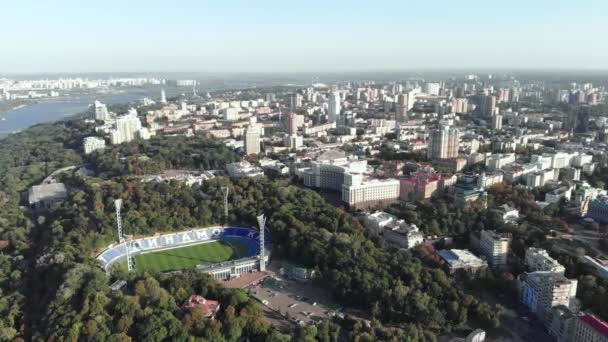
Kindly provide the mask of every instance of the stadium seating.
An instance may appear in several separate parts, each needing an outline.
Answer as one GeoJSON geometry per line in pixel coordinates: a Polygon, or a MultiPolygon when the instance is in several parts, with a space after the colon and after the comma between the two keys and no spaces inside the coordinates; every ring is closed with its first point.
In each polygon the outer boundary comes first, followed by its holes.
{"type": "MultiPolygon", "coordinates": [[[[238,227],[212,227],[214,228],[197,229],[158,236],[148,237],[137,239],[132,241],[131,250],[131,254],[135,255],[140,253],[189,245],[201,243],[213,240],[224,240],[229,242],[238,240],[247,242],[248,250],[248,256],[253,256],[259,254],[259,232],[248,228],[238,227]]],[[[107,270],[110,265],[117,261],[125,260],[127,251],[125,243],[112,246],[102,252],[97,258],[102,268],[107,270]]],[[[265,237],[265,245],[269,244],[268,233],[265,237]]]]}

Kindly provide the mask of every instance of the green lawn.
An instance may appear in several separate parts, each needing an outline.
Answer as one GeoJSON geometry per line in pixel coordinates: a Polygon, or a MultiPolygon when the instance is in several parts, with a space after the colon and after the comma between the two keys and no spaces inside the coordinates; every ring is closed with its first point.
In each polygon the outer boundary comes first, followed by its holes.
{"type": "Polygon", "coordinates": [[[215,241],[179,248],[137,255],[134,257],[135,261],[135,267],[143,270],[165,272],[193,268],[197,265],[204,264],[211,264],[244,257],[247,255],[247,247],[245,242],[235,241],[234,240],[229,243],[222,241],[215,241]]]}

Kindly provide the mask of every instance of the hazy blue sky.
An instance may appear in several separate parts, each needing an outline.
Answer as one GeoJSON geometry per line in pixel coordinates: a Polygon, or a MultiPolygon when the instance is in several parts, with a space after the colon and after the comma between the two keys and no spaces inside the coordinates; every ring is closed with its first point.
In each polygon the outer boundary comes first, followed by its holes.
{"type": "Polygon", "coordinates": [[[0,12],[0,27],[3,33],[0,42],[0,73],[33,72],[143,71],[316,71],[458,68],[521,68],[608,69],[608,44],[607,0],[568,1],[556,0],[487,0],[315,1],[289,1],[169,0],[163,1],[141,0],[54,0],[6,0],[0,12]]]}

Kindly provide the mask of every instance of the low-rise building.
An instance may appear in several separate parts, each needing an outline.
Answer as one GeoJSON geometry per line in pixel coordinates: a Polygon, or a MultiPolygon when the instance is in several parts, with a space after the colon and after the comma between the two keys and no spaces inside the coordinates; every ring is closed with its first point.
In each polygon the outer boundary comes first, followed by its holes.
{"type": "Polygon", "coordinates": [[[401,221],[401,223],[392,225],[388,225],[384,227],[383,234],[384,239],[390,244],[392,244],[401,248],[409,249],[423,242],[423,235],[419,230],[417,226],[407,224],[401,221]]]}
{"type": "Polygon", "coordinates": [[[247,177],[259,177],[264,175],[263,170],[259,167],[252,164],[246,161],[239,162],[233,163],[226,165],[227,172],[231,178],[247,177]]]}
{"type": "Polygon", "coordinates": [[[85,154],[89,154],[93,152],[93,151],[102,150],[105,148],[106,144],[104,139],[100,137],[85,137],[83,141],[83,149],[85,154]]]}
{"type": "Polygon", "coordinates": [[[546,271],[558,274],[564,274],[565,268],[556,260],[550,257],[547,251],[543,249],[531,247],[526,250],[525,259],[525,263],[528,268],[530,272],[541,271],[546,271]]]}
{"type": "Polygon", "coordinates": [[[558,203],[563,200],[568,201],[570,200],[572,192],[572,188],[565,186],[553,190],[546,193],[545,196],[545,202],[553,204],[558,203]]]}
{"type": "Polygon", "coordinates": [[[494,213],[495,212],[500,215],[501,219],[506,223],[516,223],[519,218],[519,212],[517,209],[506,204],[504,204],[494,209],[494,213]]]}
{"type": "Polygon", "coordinates": [[[595,268],[596,272],[597,275],[601,278],[605,280],[608,280],[608,260],[602,259],[597,259],[590,256],[584,256],[583,259],[585,262],[595,268]]]}
{"type": "Polygon", "coordinates": [[[399,220],[397,217],[388,213],[381,211],[376,211],[375,213],[369,214],[365,216],[364,221],[365,226],[369,229],[375,230],[381,232],[384,227],[399,220]]]}
{"type": "Polygon", "coordinates": [[[467,250],[455,249],[450,250],[443,250],[438,252],[438,256],[445,262],[446,271],[451,274],[461,271],[465,271],[475,275],[480,271],[485,270],[488,266],[487,262],[479,258],[467,250]]]}
{"type": "Polygon", "coordinates": [[[54,204],[60,202],[64,200],[68,197],[68,191],[63,183],[51,183],[49,184],[43,184],[34,186],[29,189],[28,194],[28,201],[30,208],[35,209],[47,209],[54,204]]]}

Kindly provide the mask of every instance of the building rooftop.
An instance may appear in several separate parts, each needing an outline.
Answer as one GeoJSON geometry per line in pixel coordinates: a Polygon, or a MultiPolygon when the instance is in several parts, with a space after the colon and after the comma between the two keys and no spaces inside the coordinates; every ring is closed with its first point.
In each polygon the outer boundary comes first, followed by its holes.
{"type": "Polygon", "coordinates": [[[51,183],[49,184],[45,184],[33,186],[29,191],[28,200],[30,205],[45,200],[58,199],[67,198],[67,189],[63,183],[51,183]]]}
{"type": "Polygon", "coordinates": [[[467,250],[455,249],[451,250],[442,250],[438,252],[439,256],[447,262],[452,267],[458,267],[476,265],[481,265],[485,262],[467,250]]]}

